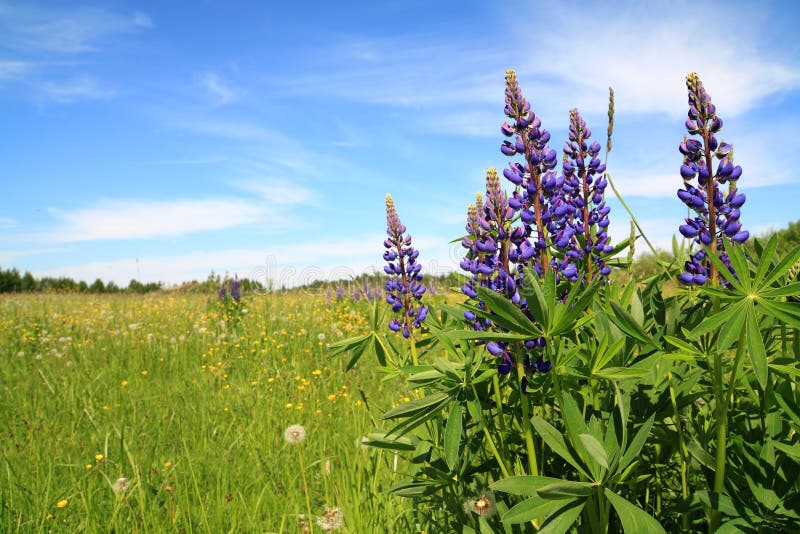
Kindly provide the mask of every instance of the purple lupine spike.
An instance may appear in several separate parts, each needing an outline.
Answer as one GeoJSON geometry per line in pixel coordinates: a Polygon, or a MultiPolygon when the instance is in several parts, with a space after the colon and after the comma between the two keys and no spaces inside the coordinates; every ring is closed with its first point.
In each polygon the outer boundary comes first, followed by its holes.
{"type": "Polygon", "coordinates": [[[602,256],[611,250],[606,229],[609,224],[610,209],[604,202],[604,192],[608,184],[603,175],[606,166],[597,158],[602,147],[595,141],[589,142],[590,132],[577,109],[570,111],[569,141],[564,146],[562,167],[564,184],[553,196],[550,213],[552,218],[550,224],[554,245],[565,253],[565,259],[553,264],[562,276],[572,281],[579,280],[582,273],[588,281],[597,276],[605,277],[611,271],[605,265],[602,256]],[[575,262],[580,263],[583,268],[579,269],[575,262]]]}
{"type": "Polygon", "coordinates": [[[218,297],[221,302],[226,302],[227,300],[227,296],[225,284],[225,279],[223,279],[220,284],[220,288],[218,293],[218,297]]]}
{"type": "Polygon", "coordinates": [[[234,280],[231,282],[230,291],[231,298],[237,303],[240,303],[241,297],[240,282],[236,274],[234,280]]]}
{"type": "MultiPolygon", "coordinates": [[[[677,192],[680,200],[696,213],[696,218],[686,218],[686,223],[678,228],[682,235],[710,248],[712,254],[717,255],[735,277],[735,272],[725,251],[725,236],[734,243],[743,244],[749,237],[749,233],[741,228],[739,208],[745,203],[745,195],[738,193],[737,182],[743,170],[733,162],[733,146],[726,142],[719,142],[716,137],[724,122],[716,115],[716,109],[697,74],[691,72],[687,77],[688,100],[689,108],[686,128],[690,135],[696,135],[700,138],[685,138],[678,148],[684,158],[680,171],[685,186],[677,192]],[[720,189],[720,185],[728,183],[727,195],[720,189]],[[697,187],[689,183],[697,177],[697,187]],[[718,161],[715,167],[714,158],[718,161]]],[[[689,257],[685,265],[685,272],[678,277],[683,285],[704,285],[708,280],[728,287],[728,282],[718,274],[716,265],[710,261],[703,249],[689,257]]]]}
{"type": "Polygon", "coordinates": [[[388,263],[384,271],[391,276],[385,286],[387,303],[391,306],[394,313],[401,314],[389,323],[389,328],[393,331],[398,332],[402,331],[402,335],[408,339],[411,335],[412,328],[420,328],[428,313],[428,307],[420,305],[415,309],[413,301],[420,302],[426,290],[422,283],[421,265],[417,263],[419,252],[411,246],[412,239],[410,234],[406,234],[406,227],[401,223],[393,202],[391,195],[386,195],[387,230],[388,239],[384,241],[384,246],[390,254],[384,256],[388,263]]]}

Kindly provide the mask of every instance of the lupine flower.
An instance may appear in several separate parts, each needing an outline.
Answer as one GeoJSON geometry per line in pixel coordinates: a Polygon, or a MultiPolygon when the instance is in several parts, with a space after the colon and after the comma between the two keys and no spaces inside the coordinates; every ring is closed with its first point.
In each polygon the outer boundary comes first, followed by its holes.
{"type": "Polygon", "coordinates": [[[564,148],[563,170],[564,178],[563,186],[552,199],[552,224],[553,244],[564,252],[564,258],[555,265],[563,276],[572,281],[578,281],[583,275],[590,281],[598,272],[601,277],[607,277],[611,270],[605,264],[601,256],[612,251],[607,233],[609,208],[605,203],[604,196],[607,181],[602,175],[606,167],[598,158],[601,147],[596,141],[590,142],[591,132],[577,110],[573,109],[570,113],[569,139],[564,148]]]}
{"type": "MultiPolygon", "coordinates": [[[[716,114],[716,109],[697,74],[692,72],[687,78],[689,113],[685,124],[689,134],[700,138],[687,137],[678,147],[685,160],[679,169],[684,182],[684,188],[678,191],[678,197],[695,213],[695,217],[687,217],[679,229],[682,235],[710,248],[712,254],[717,255],[730,271],[735,274],[725,250],[723,235],[735,243],[742,244],[749,238],[749,232],[743,230],[740,221],[740,209],[746,199],[744,194],[738,193],[737,184],[742,172],[741,167],[733,164],[733,148],[729,143],[718,141],[716,134],[722,129],[723,121],[716,114]],[[728,190],[725,194],[719,186],[728,183],[728,190]],[[715,158],[717,162],[716,170],[713,165],[715,158]],[[697,180],[696,186],[689,182],[697,180]]],[[[686,285],[703,285],[710,279],[728,285],[726,281],[718,276],[717,268],[708,258],[705,250],[699,250],[685,263],[685,271],[679,277],[680,282],[686,285]]]]}
{"type": "Polygon", "coordinates": [[[519,154],[525,158],[523,163],[513,162],[503,171],[503,175],[516,186],[514,193],[509,199],[509,204],[514,211],[519,213],[522,224],[522,231],[515,236],[516,249],[508,254],[511,261],[517,263],[527,263],[535,255],[532,268],[541,275],[548,268],[547,251],[547,227],[550,217],[548,210],[548,196],[555,189],[560,187],[561,179],[554,171],[557,164],[557,152],[549,148],[550,133],[541,127],[541,122],[531,109],[530,103],[524,97],[519,86],[514,69],[506,72],[505,105],[504,112],[512,123],[505,122],[501,127],[502,134],[515,141],[505,140],[501,146],[501,152],[509,157],[519,154]],[[534,226],[537,231],[532,244],[528,239],[532,236],[534,226]]]}
{"type": "Polygon", "coordinates": [[[395,332],[402,331],[402,335],[407,338],[411,336],[411,328],[419,328],[427,316],[428,308],[420,303],[426,289],[422,283],[421,265],[416,262],[420,252],[411,246],[412,239],[411,235],[406,233],[406,227],[401,223],[393,202],[391,195],[386,195],[387,230],[388,238],[384,242],[385,251],[383,257],[387,264],[383,270],[392,278],[385,284],[387,302],[395,313],[402,312],[400,317],[393,318],[389,323],[389,328],[395,332]],[[418,303],[415,309],[414,300],[418,303]]]}
{"type": "Polygon", "coordinates": [[[235,279],[231,282],[230,291],[231,298],[236,302],[240,302],[241,296],[240,286],[240,282],[238,279],[238,275],[235,275],[235,279]]]}
{"type": "Polygon", "coordinates": [[[227,301],[227,294],[225,284],[225,280],[221,280],[220,287],[218,295],[220,301],[224,302],[227,301]]]}

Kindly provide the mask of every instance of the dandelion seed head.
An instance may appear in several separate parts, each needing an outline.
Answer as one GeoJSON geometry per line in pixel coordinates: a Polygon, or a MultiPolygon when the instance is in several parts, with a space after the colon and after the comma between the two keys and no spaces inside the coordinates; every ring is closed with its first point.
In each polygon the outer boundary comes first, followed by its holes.
{"type": "Polygon", "coordinates": [[[116,493],[120,493],[124,492],[128,488],[130,484],[127,478],[122,474],[112,485],[112,490],[116,493]]]}
{"type": "Polygon", "coordinates": [[[306,429],[302,425],[298,424],[294,424],[286,428],[284,432],[284,438],[288,443],[293,444],[298,444],[304,440],[306,436],[306,429]]]}

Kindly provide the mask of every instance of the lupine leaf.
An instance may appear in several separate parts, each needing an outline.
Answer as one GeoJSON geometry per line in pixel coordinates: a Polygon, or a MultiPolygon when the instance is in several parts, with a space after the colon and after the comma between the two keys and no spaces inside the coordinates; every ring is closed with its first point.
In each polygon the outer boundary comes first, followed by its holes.
{"type": "Polygon", "coordinates": [[[624,332],[644,345],[648,346],[652,345],[652,341],[647,335],[629,312],[616,302],[612,301],[610,302],[613,312],[611,318],[615,325],[624,332]]]}
{"type": "Polygon", "coordinates": [[[501,521],[506,524],[518,524],[525,523],[538,518],[549,516],[564,506],[565,503],[578,502],[574,499],[563,499],[549,500],[534,496],[519,503],[510,509],[501,517],[501,521]]]}
{"type": "Polygon", "coordinates": [[[457,466],[459,459],[459,449],[463,433],[462,405],[457,402],[452,405],[451,411],[447,420],[444,439],[445,459],[451,470],[457,466]]]}
{"type": "Polygon", "coordinates": [[[754,280],[755,286],[760,286],[771,264],[772,258],[777,247],[777,235],[773,234],[760,254],[758,265],[754,280]]]}
{"type": "Polygon", "coordinates": [[[368,440],[365,444],[369,446],[393,450],[412,451],[416,448],[411,438],[405,436],[399,437],[387,437],[385,432],[377,431],[367,435],[368,440]]]}
{"type": "Polygon", "coordinates": [[[795,303],[791,303],[775,301],[770,301],[763,299],[758,299],[758,304],[764,314],[774,317],[796,328],[800,328],[800,316],[795,315],[799,313],[797,309],[798,305],[795,303]]]}
{"type": "Polygon", "coordinates": [[[733,315],[729,321],[724,322],[719,331],[719,336],[717,342],[719,350],[723,351],[727,349],[738,339],[744,325],[746,314],[742,313],[738,313],[733,315]]]}
{"type": "Polygon", "coordinates": [[[634,436],[624,453],[617,469],[619,470],[623,470],[638,456],[646,441],[655,419],[655,414],[653,414],[642,425],[634,436]]]}
{"type": "Polygon", "coordinates": [[[532,337],[538,337],[540,332],[522,311],[507,298],[489,289],[482,287],[478,287],[478,292],[479,296],[495,316],[495,321],[511,330],[521,333],[525,333],[532,337]]]}
{"type": "Polygon", "coordinates": [[[607,454],[602,444],[595,437],[590,434],[580,434],[579,438],[588,453],[594,461],[607,470],[609,466],[607,454]]]}
{"type": "Polygon", "coordinates": [[[595,493],[597,486],[592,483],[561,480],[561,481],[546,485],[537,490],[537,494],[543,498],[550,500],[567,498],[582,497],[588,496],[595,493]]]}
{"type": "Polygon", "coordinates": [[[757,317],[753,306],[747,306],[747,329],[746,334],[748,351],[753,369],[762,391],[766,386],[768,371],[766,351],[759,327],[757,317]]]}
{"type": "Polygon", "coordinates": [[[798,246],[782,258],[782,259],[776,266],[767,276],[763,283],[763,286],[770,286],[781,277],[786,275],[791,268],[800,258],[800,246],[798,246]]]}
{"type": "Polygon", "coordinates": [[[650,515],[639,507],[606,488],[605,495],[614,508],[622,524],[624,532],[634,534],[646,533],[651,534],[666,532],[662,526],[650,515]]]}
{"type": "Polygon", "coordinates": [[[730,283],[733,288],[741,292],[743,291],[742,283],[731,273],[729,269],[716,254],[712,253],[710,247],[704,245],[704,249],[706,253],[706,257],[712,262],[717,269],[718,273],[730,283]]]}
{"type": "Polygon", "coordinates": [[[800,282],[795,282],[779,288],[772,288],[765,290],[763,290],[760,294],[766,297],[772,297],[795,296],[800,295],[800,282]]]}
{"type": "Polygon", "coordinates": [[[576,459],[569,450],[564,440],[562,433],[539,416],[532,417],[532,423],[537,432],[551,449],[574,467],[582,474],[588,478],[591,478],[582,465],[576,459]]]}
{"type": "Polygon", "coordinates": [[[522,475],[518,476],[514,476],[502,479],[495,482],[490,486],[492,490],[516,495],[531,496],[535,496],[540,488],[550,485],[565,482],[561,479],[543,476],[522,475]]]}
{"type": "Polygon", "coordinates": [[[723,307],[718,313],[705,317],[702,322],[689,333],[689,337],[697,337],[709,332],[717,330],[735,314],[740,313],[744,313],[748,301],[742,300],[733,304],[723,307]]]}
{"type": "Polygon", "coordinates": [[[390,410],[383,414],[382,419],[392,419],[406,417],[422,412],[430,411],[434,407],[438,409],[438,405],[449,398],[448,394],[441,392],[431,394],[419,399],[416,399],[390,410]]]}
{"type": "Polygon", "coordinates": [[[728,255],[732,265],[740,281],[743,290],[748,292],[752,290],[752,281],[750,275],[750,269],[743,251],[743,247],[735,245],[731,240],[725,238],[724,241],[725,245],[725,249],[728,255]]]}
{"type": "Polygon", "coordinates": [[[697,347],[685,341],[675,337],[671,336],[664,336],[665,340],[672,345],[685,351],[691,354],[697,355],[699,357],[705,357],[704,353],[697,347]]]}
{"type": "Polygon", "coordinates": [[[542,525],[537,534],[563,534],[568,531],[580,515],[586,503],[584,498],[579,500],[569,501],[547,518],[547,519],[542,525]]]}

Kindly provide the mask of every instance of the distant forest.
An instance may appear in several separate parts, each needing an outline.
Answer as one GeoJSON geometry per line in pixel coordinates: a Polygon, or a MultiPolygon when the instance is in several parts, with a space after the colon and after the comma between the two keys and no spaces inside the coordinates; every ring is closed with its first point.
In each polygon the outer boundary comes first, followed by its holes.
{"type": "MultiPolygon", "coordinates": [[[[163,284],[154,282],[144,283],[132,279],[126,287],[120,287],[112,281],[105,283],[99,278],[90,284],[84,281],[76,281],[67,277],[48,277],[36,278],[30,272],[20,273],[17,268],[5,269],[0,268],[0,293],[50,292],[63,293],[89,293],[93,294],[114,293],[123,293],[142,294],[166,289],[163,284]]],[[[774,234],[778,236],[777,254],[785,254],[800,244],[800,220],[791,223],[785,228],[757,237],[766,240],[774,234]]],[[[223,278],[218,274],[212,272],[205,281],[191,281],[169,289],[197,293],[208,293],[218,289],[223,278]]],[[[657,272],[657,259],[669,260],[673,254],[664,251],[655,256],[650,253],[640,255],[630,268],[640,275],[650,271],[657,272]]],[[[259,281],[243,278],[241,282],[241,289],[246,293],[250,291],[281,290],[286,288],[268,288],[259,281]]],[[[381,282],[381,275],[362,275],[353,280],[343,281],[349,284],[354,282],[369,285],[371,281],[379,287],[381,282]]],[[[454,273],[434,278],[441,287],[459,285],[458,276],[454,273]]],[[[342,281],[338,282],[317,281],[309,284],[307,288],[316,289],[342,285],[342,281]]]]}

